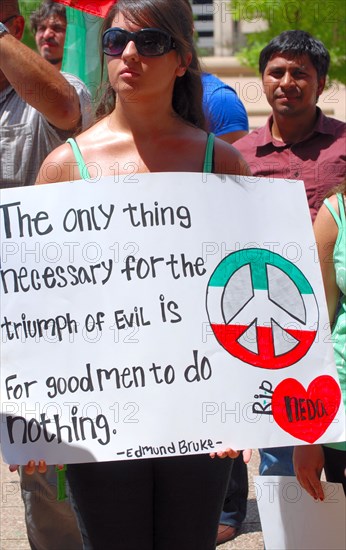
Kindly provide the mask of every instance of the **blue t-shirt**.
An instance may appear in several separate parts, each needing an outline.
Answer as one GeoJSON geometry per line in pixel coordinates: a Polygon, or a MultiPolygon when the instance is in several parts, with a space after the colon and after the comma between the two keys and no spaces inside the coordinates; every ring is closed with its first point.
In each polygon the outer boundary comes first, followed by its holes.
{"type": "Polygon", "coordinates": [[[203,109],[208,123],[208,130],[217,136],[231,132],[240,131],[248,131],[249,127],[247,114],[244,106],[233,88],[223,82],[218,78],[211,74],[207,73],[202,73],[203,95],[203,109]]]}

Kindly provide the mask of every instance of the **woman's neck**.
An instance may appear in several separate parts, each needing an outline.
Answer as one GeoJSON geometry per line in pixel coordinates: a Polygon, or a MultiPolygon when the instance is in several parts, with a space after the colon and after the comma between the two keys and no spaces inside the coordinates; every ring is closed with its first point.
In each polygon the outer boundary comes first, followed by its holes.
{"type": "Polygon", "coordinates": [[[117,99],[114,110],[110,113],[108,125],[112,131],[121,131],[131,133],[134,135],[145,135],[147,140],[150,136],[159,132],[168,132],[178,124],[181,125],[182,121],[172,108],[171,103],[164,104],[162,100],[151,102],[133,98],[132,102],[129,100],[126,101],[117,99]]]}

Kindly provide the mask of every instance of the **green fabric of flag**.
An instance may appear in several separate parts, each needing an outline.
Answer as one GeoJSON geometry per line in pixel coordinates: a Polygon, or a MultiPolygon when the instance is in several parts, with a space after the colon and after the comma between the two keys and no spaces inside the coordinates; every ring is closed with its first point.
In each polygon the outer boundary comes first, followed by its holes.
{"type": "Polygon", "coordinates": [[[62,70],[78,77],[87,85],[92,95],[95,100],[100,83],[101,76],[100,39],[100,30],[104,19],[82,11],[68,7],[66,8],[67,22],[67,28],[64,48],[64,52],[62,70]]]}

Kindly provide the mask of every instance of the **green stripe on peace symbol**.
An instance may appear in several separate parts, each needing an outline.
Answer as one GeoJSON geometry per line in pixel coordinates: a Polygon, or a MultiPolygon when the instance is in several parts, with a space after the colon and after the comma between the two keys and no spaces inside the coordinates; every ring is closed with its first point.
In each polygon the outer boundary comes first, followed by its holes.
{"type": "Polygon", "coordinates": [[[285,272],[294,282],[301,294],[313,294],[312,287],[301,271],[295,265],[278,254],[270,251],[256,248],[257,249],[246,249],[232,253],[225,258],[216,268],[210,279],[209,286],[216,287],[225,287],[230,277],[240,268],[246,265],[250,264],[253,288],[260,290],[267,290],[268,286],[267,271],[266,266],[270,264],[285,272]]]}

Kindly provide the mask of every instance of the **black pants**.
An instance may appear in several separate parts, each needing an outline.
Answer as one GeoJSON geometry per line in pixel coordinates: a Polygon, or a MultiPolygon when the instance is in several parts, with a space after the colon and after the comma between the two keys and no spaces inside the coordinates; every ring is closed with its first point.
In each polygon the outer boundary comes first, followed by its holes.
{"type": "Polygon", "coordinates": [[[247,466],[244,462],[242,453],[235,459],[226,494],[222,512],[220,519],[220,524],[229,525],[233,527],[240,528],[246,516],[247,510],[248,486],[248,477],[247,466]]]}
{"type": "Polygon", "coordinates": [[[219,519],[232,466],[233,461],[229,459],[212,459],[207,455],[149,459],[114,462],[69,465],[67,470],[68,478],[72,492],[94,550],[214,550],[219,519]]]}
{"type": "Polygon", "coordinates": [[[346,479],[345,475],[346,461],[346,451],[330,448],[332,447],[323,446],[324,455],[325,459],[325,463],[324,468],[327,481],[337,483],[341,483],[343,487],[346,496],[346,479]]]}

